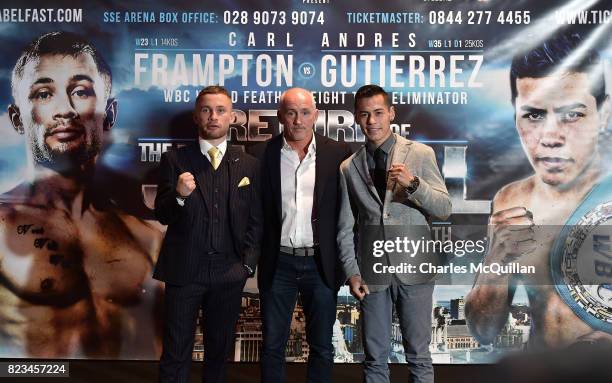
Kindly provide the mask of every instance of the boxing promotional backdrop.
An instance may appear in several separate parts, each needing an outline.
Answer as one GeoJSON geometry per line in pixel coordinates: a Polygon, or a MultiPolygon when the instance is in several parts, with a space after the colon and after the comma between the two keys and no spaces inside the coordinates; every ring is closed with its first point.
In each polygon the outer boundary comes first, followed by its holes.
{"type": "MultiPolygon", "coordinates": [[[[452,215],[446,222],[431,222],[448,237],[485,242],[470,254],[446,250],[447,261],[459,267],[481,263],[488,245],[487,228],[494,197],[503,187],[535,173],[519,134],[510,77],[512,57],[561,32],[580,43],[571,47],[577,56],[596,50],[605,77],[590,77],[609,90],[612,11],[606,1],[394,1],[374,2],[362,0],[294,1],[143,2],[102,1],[83,6],[71,1],[41,2],[8,0],[0,8],[2,52],[0,59],[0,187],[1,197],[0,292],[0,356],[7,357],[158,359],[160,349],[162,285],[150,278],[165,228],[154,220],[152,211],[161,153],[197,139],[191,111],[199,89],[219,83],[230,91],[237,117],[229,132],[231,144],[247,147],[281,133],[276,111],[281,92],[296,85],[312,91],[320,113],[315,130],[330,138],[349,142],[356,148],[366,140],[353,115],[353,94],[362,84],[375,83],[389,91],[397,115],[391,127],[398,135],[433,146],[453,203],[452,215]],[[69,113],[44,109],[55,95],[46,88],[63,76],[75,84],[61,96],[81,100],[93,94],[79,88],[81,80],[100,88],[91,113],[80,113],[81,127],[99,126],[100,136],[93,135],[82,155],[58,158],[44,144],[57,128],[58,145],[81,133],[80,128],[41,127],[45,113],[69,113]],[[80,168],[93,161],[96,169],[73,181],[94,190],[92,217],[67,215],[60,205],[70,187],[55,194],[45,191],[49,181],[38,182],[41,171],[65,160],[80,168]],[[52,32],[68,32],[44,46],[46,55],[69,56],[62,43],[75,34],[91,43],[94,73],[89,79],[71,78],[69,65],[61,59],[45,63],[34,54],[21,54],[32,41],[52,32]]],[[[523,349],[534,331],[531,316],[533,308],[523,286],[517,290],[505,325],[487,345],[466,324],[465,301],[477,272],[446,272],[436,286],[432,311],[432,356],[435,363],[488,363],[511,351],[523,349]]],[[[569,273],[562,241],[551,247],[545,273],[556,287],[554,291],[581,321],[594,330],[612,333],[610,239],[600,232],[592,244],[605,255],[595,265],[599,280],[591,301],[564,284],[569,273]]],[[[333,344],[337,362],[360,362],[363,358],[358,303],[344,287],[339,294],[333,344]]],[[[261,320],[255,279],[247,280],[234,353],[234,361],[258,361],[261,342],[261,320]]],[[[596,186],[586,202],[572,205],[569,224],[604,225],[612,213],[606,188],[596,186]]],[[[303,312],[297,304],[287,352],[288,361],[305,361],[308,355],[303,312]]],[[[609,170],[609,120],[602,116],[595,145],[601,156],[602,174],[609,170]]],[[[404,362],[399,327],[393,326],[391,362],[404,362]]],[[[194,359],[203,358],[201,333],[196,339],[194,359]]],[[[561,239],[581,234],[562,232],[561,239]]],[[[76,111],[75,100],[66,101],[76,111]]]]}

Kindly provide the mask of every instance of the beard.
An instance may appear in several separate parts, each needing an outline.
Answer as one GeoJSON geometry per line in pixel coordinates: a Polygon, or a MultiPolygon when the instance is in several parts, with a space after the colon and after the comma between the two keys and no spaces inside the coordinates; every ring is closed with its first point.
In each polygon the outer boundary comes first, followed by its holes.
{"type": "Polygon", "coordinates": [[[34,162],[57,170],[64,170],[73,169],[92,161],[100,152],[102,147],[102,137],[96,134],[88,134],[85,127],[71,120],[71,125],[76,126],[84,132],[84,137],[79,137],[80,142],[76,146],[73,141],[63,142],[58,142],[52,148],[47,144],[46,138],[52,134],[49,133],[59,125],[59,122],[49,127],[34,122],[30,122],[26,127],[26,137],[27,143],[32,155],[34,162]]]}

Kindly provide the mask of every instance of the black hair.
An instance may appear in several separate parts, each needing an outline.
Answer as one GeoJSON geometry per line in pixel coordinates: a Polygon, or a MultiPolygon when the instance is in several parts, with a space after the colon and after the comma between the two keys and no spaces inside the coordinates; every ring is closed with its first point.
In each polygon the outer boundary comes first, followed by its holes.
{"type": "Polygon", "coordinates": [[[34,40],[24,48],[14,67],[12,74],[12,84],[13,94],[15,94],[18,79],[22,79],[25,66],[30,62],[38,59],[44,55],[62,55],[76,57],[81,54],[90,54],[98,70],[105,82],[105,94],[106,98],[110,97],[112,82],[112,74],[109,66],[101,55],[91,43],[79,35],[71,32],[61,31],[55,31],[43,35],[34,40]]]}
{"type": "Polygon", "coordinates": [[[564,32],[555,35],[528,51],[520,53],[513,57],[510,73],[511,94],[513,106],[517,95],[517,79],[524,78],[540,78],[549,76],[560,67],[564,67],[566,72],[585,73],[591,75],[590,88],[591,93],[595,97],[598,109],[606,98],[604,73],[599,54],[595,50],[587,49],[578,57],[573,57],[584,41],[580,34],[564,32]]]}
{"type": "Polygon", "coordinates": [[[370,85],[365,85],[359,88],[355,94],[354,99],[354,108],[356,112],[356,110],[358,101],[363,98],[368,98],[373,97],[377,95],[383,95],[384,100],[387,107],[391,106],[390,96],[383,88],[377,85],[369,84],[370,85]]]}

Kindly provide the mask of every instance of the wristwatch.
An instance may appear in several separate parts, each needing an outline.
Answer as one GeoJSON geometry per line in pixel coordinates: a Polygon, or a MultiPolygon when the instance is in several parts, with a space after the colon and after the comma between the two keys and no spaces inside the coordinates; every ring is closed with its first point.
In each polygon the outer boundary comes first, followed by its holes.
{"type": "Polygon", "coordinates": [[[416,176],[414,176],[412,181],[411,182],[406,188],[407,192],[410,194],[414,193],[418,188],[420,184],[420,179],[416,176]]]}

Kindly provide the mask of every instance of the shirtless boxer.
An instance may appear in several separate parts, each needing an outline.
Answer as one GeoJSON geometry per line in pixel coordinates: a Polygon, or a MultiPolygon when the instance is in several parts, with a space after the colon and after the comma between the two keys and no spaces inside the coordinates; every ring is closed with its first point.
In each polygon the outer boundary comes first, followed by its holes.
{"type": "Polygon", "coordinates": [[[609,99],[605,92],[605,82],[598,54],[593,51],[580,52],[582,57],[573,56],[583,42],[578,35],[565,34],[553,38],[523,55],[514,58],[511,70],[511,84],[516,126],[524,150],[534,171],[533,176],[505,185],[493,199],[493,213],[490,220],[492,234],[490,249],[484,264],[513,262],[535,266],[535,275],[510,275],[480,274],[466,300],[466,315],[471,331],[481,343],[491,344],[507,320],[517,281],[521,281],[525,286],[529,299],[532,325],[529,342],[532,347],[562,347],[580,340],[610,339],[610,335],[593,329],[580,319],[556,292],[549,265],[551,247],[562,226],[587,194],[598,182],[604,174],[600,152],[608,149],[599,145],[599,134],[607,128],[610,112],[609,99]]]}
{"type": "Polygon", "coordinates": [[[111,97],[111,72],[104,60],[88,42],[73,33],[53,32],[40,37],[24,49],[12,72],[12,90],[14,102],[8,109],[10,121],[17,132],[25,135],[30,175],[28,180],[0,197],[0,355],[6,357],[87,358],[156,358],[159,351],[154,321],[155,304],[159,296],[158,285],[151,277],[153,263],[161,242],[161,233],[141,220],[121,212],[109,199],[99,195],[92,186],[94,169],[105,135],[112,129],[117,113],[117,102],[111,97]]]}

